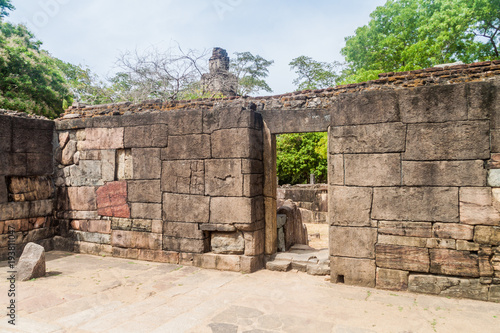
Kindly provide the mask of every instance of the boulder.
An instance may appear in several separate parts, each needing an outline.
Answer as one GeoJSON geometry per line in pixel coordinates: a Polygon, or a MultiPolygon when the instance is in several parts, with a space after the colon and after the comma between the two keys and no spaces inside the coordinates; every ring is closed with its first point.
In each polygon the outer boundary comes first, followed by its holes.
{"type": "Polygon", "coordinates": [[[33,243],[28,243],[25,248],[19,260],[17,267],[17,276],[18,280],[25,281],[45,276],[46,272],[45,259],[45,251],[43,247],[37,244],[33,243]]]}

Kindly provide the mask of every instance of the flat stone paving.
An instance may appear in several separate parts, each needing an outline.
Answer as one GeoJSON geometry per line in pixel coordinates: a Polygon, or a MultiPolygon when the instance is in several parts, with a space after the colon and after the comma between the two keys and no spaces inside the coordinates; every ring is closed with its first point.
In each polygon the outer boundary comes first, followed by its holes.
{"type": "MultiPolygon", "coordinates": [[[[320,277],[292,271],[286,273],[263,270],[253,274],[225,272],[173,265],[59,252],[47,253],[47,277],[25,282],[17,282],[17,323],[15,327],[7,324],[7,317],[3,316],[0,325],[0,332],[135,332],[236,332],[310,332],[355,333],[382,332],[500,332],[500,304],[468,300],[461,300],[408,293],[387,291],[333,284],[320,277]]],[[[3,277],[0,281],[0,305],[7,307],[8,281],[3,277]]],[[[0,270],[7,277],[5,261],[0,270]]]]}

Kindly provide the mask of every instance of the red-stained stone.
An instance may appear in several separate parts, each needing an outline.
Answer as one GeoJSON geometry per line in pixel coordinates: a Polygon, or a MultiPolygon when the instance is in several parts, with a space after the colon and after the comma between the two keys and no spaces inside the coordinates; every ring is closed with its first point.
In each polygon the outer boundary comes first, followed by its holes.
{"type": "Polygon", "coordinates": [[[124,180],[119,182],[113,182],[101,187],[97,191],[97,202],[98,214],[102,216],[129,218],[130,216],[130,208],[127,202],[127,184],[124,180]]]}

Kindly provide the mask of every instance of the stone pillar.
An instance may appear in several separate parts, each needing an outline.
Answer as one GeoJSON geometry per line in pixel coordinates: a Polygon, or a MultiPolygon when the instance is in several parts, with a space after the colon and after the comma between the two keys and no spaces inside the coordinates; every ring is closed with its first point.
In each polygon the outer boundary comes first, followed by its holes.
{"type": "Polygon", "coordinates": [[[277,252],[277,217],[276,213],[277,209],[276,197],[277,189],[277,184],[276,180],[277,176],[276,161],[276,136],[272,134],[266,124],[264,122],[264,158],[263,156],[264,164],[264,189],[265,211],[265,252],[268,256],[277,252]]]}

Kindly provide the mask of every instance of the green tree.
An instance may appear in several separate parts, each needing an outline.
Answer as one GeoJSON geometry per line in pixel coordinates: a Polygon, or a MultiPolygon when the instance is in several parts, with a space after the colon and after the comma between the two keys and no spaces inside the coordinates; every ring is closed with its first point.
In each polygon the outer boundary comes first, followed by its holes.
{"type": "Polygon", "coordinates": [[[69,104],[72,100],[62,73],[58,67],[55,59],[48,53],[40,48],[42,43],[35,39],[34,35],[23,25],[15,25],[0,21],[0,51],[2,55],[0,59],[0,107],[7,109],[37,114],[53,118],[58,116],[63,110],[63,104],[69,104]]]}
{"type": "Polygon", "coordinates": [[[0,20],[6,16],[10,15],[9,14],[8,11],[11,11],[15,9],[15,7],[11,4],[11,0],[0,0],[0,20]]]}
{"type": "Polygon", "coordinates": [[[98,75],[92,72],[88,67],[81,65],[75,65],[56,59],[57,65],[62,72],[74,100],[81,103],[93,105],[100,104],[112,103],[116,101],[116,98],[113,90],[108,83],[100,79],[98,75]]]}
{"type": "Polygon", "coordinates": [[[309,57],[305,56],[301,56],[292,60],[289,65],[295,72],[298,76],[298,78],[294,79],[293,83],[297,86],[298,90],[305,90],[320,89],[335,86],[340,75],[336,72],[343,66],[338,62],[329,63],[316,61],[309,57]]]}
{"type": "Polygon", "coordinates": [[[467,63],[499,58],[500,28],[500,0],[390,0],[370,14],[371,19],[368,25],[358,28],[353,36],[346,37],[346,45],[341,51],[349,65],[343,74],[344,83],[359,82],[377,78],[377,74],[381,72],[414,70],[433,66],[439,64],[460,61],[467,63]]]}
{"type": "Polygon", "coordinates": [[[275,61],[265,59],[258,55],[254,56],[251,52],[235,52],[236,58],[230,60],[230,70],[238,79],[238,84],[237,93],[240,95],[246,95],[255,94],[261,91],[272,92],[272,90],[265,80],[269,73],[269,68],[275,61]]]}
{"type": "Polygon", "coordinates": [[[310,174],[315,174],[317,182],[327,182],[327,153],[326,149],[327,133],[306,133],[304,134],[286,134],[277,136],[277,172],[280,185],[287,184],[304,184],[309,182],[310,174]]]}

